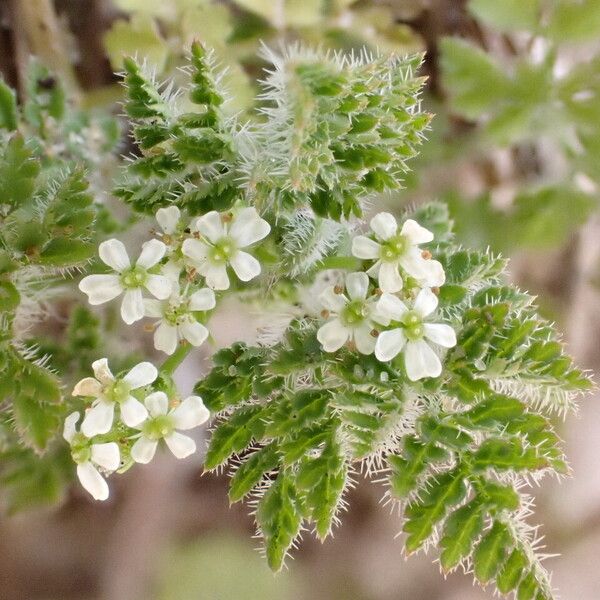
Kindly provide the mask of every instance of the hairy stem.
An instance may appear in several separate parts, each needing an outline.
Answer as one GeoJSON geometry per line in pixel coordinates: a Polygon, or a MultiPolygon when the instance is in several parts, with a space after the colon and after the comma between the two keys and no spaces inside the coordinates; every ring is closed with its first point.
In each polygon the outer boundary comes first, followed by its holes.
{"type": "Polygon", "coordinates": [[[189,353],[193,347],[189,344],[185,344],[179,346],[175,352],[170,357],[166,359],[162,365],[160,370],[162,374],[171,376],[180,365],[189,353]]]}

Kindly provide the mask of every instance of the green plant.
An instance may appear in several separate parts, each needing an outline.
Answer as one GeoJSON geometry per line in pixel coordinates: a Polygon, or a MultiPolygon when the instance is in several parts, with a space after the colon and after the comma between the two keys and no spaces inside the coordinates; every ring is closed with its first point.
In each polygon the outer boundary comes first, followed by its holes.
{"type": "Polygon", "coordinates": [[[324,539],[332,532],[354,473],[363,470],[385,480],[386,498],[402,507],[406,553],[439,544],[444,571],[471,565],[480,584],[493,583],[500,592],[538,600],[554,597],[549,578],[540,561],[536,529],[526,522],[533,504],[526,485],[548,474],[562,475],[569,470],[550,417],[570,412],[578,394],[592,387],[588,377],[565,355],[555,329],[539,315],[531,297],[504,281],[505,260],[491,253],[464,249],[455,242],[446,206],[431,202],[409,213],[401,226],[391,214],[382,212],[370,219],[370,231],[356,235],[367,206],[383,191],[399,188],[431,118],[420,109],[421,78],[414,76],[422,57],[326,54],[294,46],[281,55],[265,53],[271,63],[258,110],[248,123],[230,116],[220,75],[200,43],[192,45],[186,99],[174,86],[157,82],[148,66],[125,59],[126,109],[140,153],[129,165],[115,192],[137,212],[155,214],[161,230],[144,247],[133,266],[122,243],[114,239],[99,245],[102,266],[79,283],[93,305],[102,304],[122,295],[121,315],[128,325],[147,316],[158,320],[154,336],[155,347],[170,355],[159,369],[144,361],[125,374],[112,375],[104,358],[93,363],[95,377],[81,379],[73,393],[91,403],[77,432],[78,411],[68,416],[64,432],[84,486],[97,498],[107,498],[109,488],[100,474],[150,461],[161,438],[180,459],[195,451],[194,441],[176,432],[202,423],[212,411],[216,416],[205,462],[207,470],[232,466],[230,500],[251,499],[269,564],[277,571],[304,528],[324,539]],[[190,350],[209,339],[211,311],[233,292],[269,320],[261,325],[258,344],[237,343],[215,354],[213,370],[196,384],[195,395],[181,402],[171,375],[190,350]],[[144,301],[143,289],[155,297],[144,301]]]}

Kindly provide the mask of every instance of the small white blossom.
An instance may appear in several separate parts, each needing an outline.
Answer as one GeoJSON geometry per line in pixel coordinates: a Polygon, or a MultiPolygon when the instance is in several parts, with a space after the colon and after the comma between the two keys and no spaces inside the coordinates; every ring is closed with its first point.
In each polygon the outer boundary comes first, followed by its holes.
{"type": "Polygon", "coordinates": [[[230,223],[225,223],[218,211],[212,211],[196,220],[196,228],[201,237],[199,239],[189,238],[184,241],[182,247],[183,254],[190,259],[200,274],[205,277],[207,285],[213,289],[220,290],[229,289],[230,283],[226,267],[230,266],[241,281],[246,282],[258,276],[261,272],[260,262],[250,254],[242,250],[266,237],[270,231],[270,224],[259,216],[254,207],[242,208],[232,219],[230,223]]]}
{"type": "Polygon", "coordinates": [[[193,312],[210,310],[216,306],[215,292],[209,288],[203,288],[194,292],[189,296],[181,296],[178,292],[173,294],[167,301],[148,299],[144,301],[146,316],[159,319],[156,324],[154,335],[154,344],[156,349],[164,352],[169,355],[175,352],[179,340],[184,339],[194,346],[200,346],[208,337],[209,333],[207,328],[202,323],[198,322],[193,312]]]}
{"type": "Polygon", "coordinates": [[[88,295],[89,304],[98,305],[110,301],[124,292],[124,296],[121,307],[121,315],[125,323],[130,324],[142,318],[144,313],[142,289],[146,288],[153,296],[159,299],[165,299],[170,295],[172,286],[170,280],[163,275],[149,272],[151,268],[158,264],[165,254],[166,248],[165,244],[158,240],[151,240],[143,244],[141,253],[136,263],[132,266],[124,245],[120,240],[112,239],[101,243],[99,247],[99,255],[102,261],[116,272],[112,274],[94,274],[83,278],[79,285],[79,289],[88,295]]]}
{"type": "Polygon", "coordinates": [[[432,314],[438,306],[438,300],[436,296],[431,290],[426,288],[420,291],[415,301],[413,308],[409,309],[398,297],[390,294],[382,294],[377,306],[379,313],[398,323],[398,327],[381,332],[376,340],[375,355],[380,361],[390,361],[404,349],[404,360],[407,376],[412,382],[426,377],[438,377],[442,371],[442,366],[439,358],[426,340],[447,348],[455,346],[457,341],[455,332],[450,325],[425,322],[425,318],[432,314]]]}
{"type": "Polygon", "coordinates": [[[158,209],[155,216],[158,223],[166,236],[171,236],[178,231],[180,222],[181,214],[179,208],[172,204],[171,206],[158,209]]]}
{"type": "Polygon", "coordinates": [[[114,377],[108,366],[107,358],[102,358],[91,364],[96,378],[89,377],[83,379],[77,383],[72,393],[75,396],[95,397],[91,407],[86,412],[80,430],[88,437],[107,433],[113,425],[115,404],[119,404],[121,419],[127,426],[134,427],[143,421],[147,416],[147,411],[143,404],[132,395],[131,391],[141,388],[155,381],[158,375],[156,367],[148,362],[142,362],[135,366],[122,378],[118,379],[114,377]]]}
{"type": "Polygon", "coordinates": [[[345,285],[347,295],[336,292],[341,291],[332,286],[327,287],[320,296],[321,302],[329,315],[335,317],[320,327],[317,333],[317,338],[326,352],[334,352],[341,348],[347,341],[353,341],[358,351],[363,354],[371,354],[375,348],[376,339],[373,332],[377,322],[384,325],[388,323],[387,319],[377,314],[376,307],[377,296],[366,299],[370,280],[364,272],[347,274],[345,285]]]}
{"type": "Polygon", "coordinates": [[[196,445],[193,439],[176,431],[179,430],[188,430],[196,427],[207,421],[210,415],[201,398],[197,396],[191,396],[182,401],[177,407],[169,411],[167,395],[160,391],[151,394],[144,400],[150,416],[137,427],[142,433],[131,449],[131,456],[135,462],[145,464],[151,461],[155,454],[159,440],[163,439],[168,447],[176,458],[183,459],[195,452],[196,445]]]}
{"type": "Polygon", "coordinates": [[[409,219],[404,223],[400,232],[395,218],[389,213],[382,212],[374,216],[370,221],[370,225],[376,239],[361,235],[354,237],[352,245],[352,254],[357,258],[377,261],[366,273],[378,279],[379,286],[383,292],[394,293],[402,289],[403,283],[400,267],[410,276],[427,287],[434,287],[443,285],[445,278],[443,267],[439,261],[424,257],[418,245],[432,241],[434,236],[430,231],[419,225],[416,221],[409,219]]]}
{"type": "Polygon", "coordinates": [[[114,442],[102,443],[94,443],[87,437],[75,429],[80,416],[78,412],[73,412],[65,420],[63,434],[64,439],[70,444],[72,457],[77,465],[77,475],[83,487],[97,500],[106,500],[109,495],[108,485],[98,469],[108,473],[115,471],[120,465],[120,454],[118,445],[114,442]]]}

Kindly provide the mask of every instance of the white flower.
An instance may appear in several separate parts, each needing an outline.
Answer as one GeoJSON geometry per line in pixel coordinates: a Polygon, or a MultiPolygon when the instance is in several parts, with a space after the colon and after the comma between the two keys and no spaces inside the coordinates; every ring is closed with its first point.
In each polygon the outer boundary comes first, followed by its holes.
{"type": "Polygon", "coordinates": [[[79,285],[79,289],[88,295],[89,303],[93,305],[102,304],[115,298],[125,291],[121,309],[121,315],[125,323],[130,324],[142,318],[144,314],[142,294],[142,288],[146,288],[152,295],[159,299],[166,299],[171,293],[172,284],[168,278],[159,274],[150,273],[149,269],[158,264],[165,254],[166,248],[165,244],[158,240],[151,240],[143,244],[141,253],[135,265],[131,266],[127,252],[123,243],[115,239],[111,239],[99,244],[99,255],[101,260],[116,272],[112,274],[98,274],[90,275],[82,279],[79,285]]]}
{"type": "Polygon", "coordinates": [[[170,236],[177,232],[181,215],[179,208],[177,206],[171,205],[172,206],[158,209],[155,216],[158,223],[166,236],[170,236]]]}
{"type": "Polygon", "coordinates": [[[412,382],[425,377],[437,377],[441,374],[442,366],[439,357],[430,346],[426,340],[447,348],[456,346],[456,334],[451,326],[444,324],[424,322],[425,318],[436,310],[438,302],[437,296],[428,288],[420,291],[411,310],[396,296],[389,294],[382,294],[377,306],[378,312],[387,317],[392,321],[398,322],[400,326],[380,333],[377,339],[375,349],[375,355],[379,361],[389,361],[404,349],[404,359],[407,376],[412,382]]]}
{"type": "Polygon", "coordinates": [[[155,366],[148,362],[142,362],[135,366],[122,378],[116,379],[110,371],[106,358],[102,358],[91,364],[96,378],[87,377],[79,381],[71,394],[75,396],[95,397],[91,407],[86,412],[80,430],[88,437],[107,433],[111,428],[113,423],[115,404],[119,404],[121,419],[127,426],[134,427],[143,421],[147,416],[147,410],[141,402],[131,395],[131,391],[141,388],[153,382],[158,377],[158,372],[155,366]]]}
{"type": "Polygon", "coordinates": [[[200,346],[207,338],[209,334],[208,329],[193,316],[193,311],[206,311],[215,307],[216,303],[214,291],[209,288],[203,288],[192,293],[189,297],[181,296],[177,293],[173,294],[169,300],[163,302],[147,298],[144,302],[146,316],[160,319],[154,333],[154,344],[156,349],[164,352],[169,355],[174,353],[180,339],[184,339],[194,346],[200,346]]]}
{"type": "Polygon", "coordinates": [[[197,230],[202,237],[200,239],[190,238],[184,241],[182,247],[183,254],[190,259],[200,274],[204,276],[209,287],[218,290],[228,289],[230,285],[227,269],[229,264],[241,281],[246,282],[258,276],[261,271],[260,263],[252,255],[240,249],[251,245],[266,237],[270,231],[270,224],[259,216],[255,208],[248,207],[240,210],[232,219],[230,223],[225,223],[218,212],[212,211],[199,218],[196,223],[197,230]]]}
{"type": "Polygon", "coordinates": [[[149,413],[148,419],[138,426],[142,433],[131,449],[131,456],[135,462],[146,464],[151,461],[156,451],[159,440],[163,439],[176,458],[183,459],[195,452],[196,445],[193,439],[176,431],[192,429],[207,421],[210,415],[201,398],[197,396],[191,396],[182,401],[177,407],[169,411],[167,395],[163,392],[159,391],[151,394],[144,400],[149,413]]]}
{"type": "Polygon", "coordinates": [[[109,495],[109,489],[107,483],[98,470],[98,466],[104,471],[109,473],[116,470],[120,463],[120,454],[118,445],[114,442],[102,443],[93,443],[84,435],[75,429],[80,416],[78,412],[73,412],[65,420],[63,434],[64,439],[70,444],[72,457],[77,465],[77,475],[83,487],[97,500],[106,500],[109,495]]]}
{"type": "Polygon", "coordinates": [[[373,331],[377,322],[385,325],[390,322],[376,314],[376,297],[367,298],[369,279],[365,273],[358,272],[347,275],[345,284],[347,295],[341,293],[333,286],[329,286],[319,297],[328,314],[335,317],[319,328],[317,338],[326,352],[335,352],[343,346],[349,340],[354,342],[358,351],[363,354],[371,354],[374,350],[376,341],[373,331]]]}
{"type": "Polygon", "coordinates": [[[355,237],[352,244],[352,253],[356,258],[377,260],[374,264],[366,273],[378,279],[379,286],[383,292],[394,293],[402,289],[403,283],[400,267],[409,275],[429,288],[443,285],[446,277],[441,263],[424,257],[417,245],[433,241],[434,236],[430,231],[419,225],[416,221],[409,219],[403,225],[399,234],[397,230],[397,222],[393,215],[384,212],[376,214],[369,223],[377,241],[362,235],[355,237]]]}

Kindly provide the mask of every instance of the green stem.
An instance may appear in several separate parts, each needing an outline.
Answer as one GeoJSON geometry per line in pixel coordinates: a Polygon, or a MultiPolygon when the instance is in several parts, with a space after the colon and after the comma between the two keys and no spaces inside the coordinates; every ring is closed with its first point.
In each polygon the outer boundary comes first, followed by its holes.
{"type": "Polygon", "coordinates": [[[164,361],[162,365],[160,370],[162,374],[171,376],[174,372],[180,365],[192,349],[192,345],[190,344],[179,345],[179,346],[175,352],[168,358],[164,361]]]}

